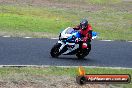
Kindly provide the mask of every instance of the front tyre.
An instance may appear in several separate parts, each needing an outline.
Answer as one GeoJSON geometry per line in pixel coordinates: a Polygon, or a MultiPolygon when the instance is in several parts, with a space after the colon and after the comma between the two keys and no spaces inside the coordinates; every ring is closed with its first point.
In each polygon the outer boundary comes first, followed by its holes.
{"type": "Polygon", "coordinates": [[[59,49],[61,45],[60,43],[56,43],[52,48],[50,54],[53,58],[57,58],[59,55],[59,49]]]}

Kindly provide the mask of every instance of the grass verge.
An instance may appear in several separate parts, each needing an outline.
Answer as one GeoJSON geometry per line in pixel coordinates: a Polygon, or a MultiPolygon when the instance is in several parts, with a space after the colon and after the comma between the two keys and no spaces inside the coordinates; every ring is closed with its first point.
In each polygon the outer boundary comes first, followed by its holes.
{"type": "Polygon", "coordinates": [[[99,34],[99,39],[103,39],[122,40],[132,40],[132,35],[131,37],[132,32],[132,28],[131,19],[132,15],[130,10],[131,6],[130,6],[132,2],[124,2],[117,0],[111,0],[108,4],[106,0],[90,0],[88,3],[87,0],[83,1],[77,1],[80,3],[73,3],[74,1],[72,0],[68,2],[64,0],[58,0],[54,1],[50,0],[50,2],[58,3],[57,4],[57,5],[55,4],[51,6],[33,6],[32,4],[27,6],[28,5],[24,6],[22,4],[18,5],[1,4],[0,9],[0,30],[1,34],[5,32],[8,34],[12,33],[12,35],[17,36],[21,35],[21,33],[26,35],[29,36],[40,37],[44,37],[43,33],[58,35],[59,32],[63,29],[69,26],[74,26],[78,24],[80,19],[86,17],[84,18],[89,18],[90,22],[93,26],[93,30],[98,32],[99,34]],[[31,35],[35,33],[41,33],[38,35],[31,35]],[[84,7],[83,5],[85,2],[86,6],[84,7]],[[58,5],[62,5],[61,8],[58,5]],[[65,6],[69,4],[69,7],[65,6]]]}
{"type": "MultiPolygon", "coordinates": [[[[51,77],[49,76],[53,77],[51,76],[57,77],[61,76],[70,77],[75,77],[78,73],[78,68],[74,67],[54,67],[50,66],[52,67],[31,67],[33,68],[29,67],[23,67],[19,68],[15,67],[14,68],[12,67],[8,67],[0,68],[0,80],[3,81],[7,81],[5,80],[12,81],[19,81],[26,80],[34,82],[45,81],[46,81],[45,77],[51,77]]],[[[101,68],[92,68],[86,67],[85,69],[87,74],[130,74],[132,77],[132,69],[123,69],[101,68]]],[[[117,86],[123,88],[130,88],[132,87],[132,83],[128,84],[114,84],[114,86],[117,86]]]]}

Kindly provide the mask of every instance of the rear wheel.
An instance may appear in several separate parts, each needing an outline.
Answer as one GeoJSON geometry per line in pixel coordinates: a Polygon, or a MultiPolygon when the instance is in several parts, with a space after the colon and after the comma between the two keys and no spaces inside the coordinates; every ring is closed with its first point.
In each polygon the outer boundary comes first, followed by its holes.
{"type": "Polygon", "coordinates": [[[52,48],[50,53],[53,58],[57,58],[59,55],[59,49],[61,45],[60,43],[56,43],[52,48]]]}
{"type": "Polygon", "coordinates": [[[83,59],[85,56],[83,50],[79,50],[77,54],[75,55],[79,58],[77,59],[83,59]]]}
{"type": "Polygon", "coordinates": [[[91,45],[90,44],[88,49],[82,49],[78,50],[77,54],[75,55],[79,58],[77,59],[84,59],[89,53],[91,49],[91,45]]]}

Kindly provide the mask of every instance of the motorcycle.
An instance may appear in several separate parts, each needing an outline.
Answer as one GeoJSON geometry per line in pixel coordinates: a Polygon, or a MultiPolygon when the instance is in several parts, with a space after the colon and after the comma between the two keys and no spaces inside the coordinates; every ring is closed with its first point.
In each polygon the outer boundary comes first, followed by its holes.
{"type": "MultiPolygon", "coordinates": [[[[52,48],[50,52],[50,55],[54,58],[56,58],[60,55],[75,55],[79,58],[83,58],[87,56],[88,55],[90,51],[89,48],[81,49],[79,48],[81,47],[79,47],[82,42],[81,37],[81,35],[79,31],[72,29],[74,28],[69,27],[67,28],[61,32],[59,36],[59,40],[52,48]],[[76,42],[77,41],[79,42],[76,42]]],[[[96,32],[92,32],[92,39],[95,39],[97,37],[97,33],[96,32]]],[[[91,47],[90,45],[89,47],[91,47]]]]}

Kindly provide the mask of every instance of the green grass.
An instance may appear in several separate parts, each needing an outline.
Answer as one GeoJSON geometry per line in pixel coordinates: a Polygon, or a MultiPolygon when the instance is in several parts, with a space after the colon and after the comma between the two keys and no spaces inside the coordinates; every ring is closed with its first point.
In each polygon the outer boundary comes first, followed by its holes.
{"type": "Polygon", "coordinates": [[[3,11],[5,13],[2,13],[0,15],[0,22],[1,28],[0,26],[0,31],[7,31],[11,32],[12,31],[29,32],[43,32],[58,33],[60,29],[65,27],[69,25],[70,25],[70,23],[66,21],[64,21],[62,17],[62,19],[57,19],[57,15],[51,15],[53,16],[48,15],[52,13],[50,13],[44,9],[40,10],[42,9],[27,8],[15,7],[7,7],[9,6],[5,7],[1,7],[2,10],[4,8],[4,11],[3,11]]]}
{"type": "MultiPolygon", "coordinates": [[[[122,40],[132,40],[132,26],[131,22],[132,18],[131,19],[132,15],[130,11],[121,11],[122,7],[121,9],[120,5],[123,4],[120,0],[111,0],[110,3],[113,4],[117,4],[119,9],[114,8],[110,7],[110,6],[107,0],[91,0],[88,2],[85,0],[85,2],[95,4],[95,8],[97,8],[96,6],[99,3],[105,3],[105,5],[99,5],[102,8],[99,10],[95,11],[90,10],[88,11],[84,9],[74,8],[70,9],[66,8],[60,8],[44,7],[26,6],[8,5],[1,5],[0,8],[0,33],[5,32],[10,35],[10,33],[14,33],[14,37],[15,35],[15,34],[19,36],[19,34],[24,33],[26,34],[24,35],[30,36],[28,35],[34,36],[33,33],[40,33],[39,35],[35,35],[35,37],[43,37],[43,33],[58,35],[59,32],[63,29],[69,26],[73,27],[74,26],[78,24],[80,19],[86,17],[84,18],[89,18],[91,25],[92,23],[93,29],[93,30],[98,32],[99,34],[99,38],[97,39],[103,39],[122,40]],[[105,7],[104,9],[103,6],[105,7]]],[[[56,0],[56,2],[65,3],[66,3],[65,0],[64,1],[60,0],[56,0]]],[[[72,0],[70,0],[70,2],[75,2],[72,0]]],[[[85,3],[84,2],[80,2],[83,3],[85,3]]]]}
{"type": "MultiPolygon", "coordinates": [[[[44,75],[51,76],[69,76],[74,77],[78,75],[78,68],[72,68],[74,67],[70,68],[56,67],[49,67],[39,68],[31,67],[33,68],[29,67],[23,67],[19,68],[15,67],[14,68],[10,67],[3,67],[5,68],[0,68],[0,79],[10,79],[12,77],[16,77],[14,76],[18,74],[24,75],[28,75],[27,76],[28,79],[29,76],[32,76],[32,78],[37,76],[42,77],[44,77],[44,75]]],[[[85,69],[87,74],[130,74],[132,77],[132,69],[116,69],[112,68],[114,69],[110,68],[92,68],[86,67],[88,68],[83,68],[85,69]]],[[[119,84],[116,85],[121,86],[124,88],[130,88],[132,87],[132,83],[128,84],[117,85],[119,84]]],[[[20,77],[21,80],[26,79],[26,78],[24,78],[20,77]]],[[[26,76],[23,76],[25,77],[26,77],[26,76]]],[[[15,79],[17,78],[13,78],[15,79]]]]}
{"type": "Polygon", "coordinates": [[[27,32],[25,31],[30,32],[47,32],[54,33],[58,33],[59,29],[64,28],[64,26],[68,26],[69,24],[68,22],[62,21],[57,22],[56,19],[43,18],[39,17],[41,18],[33,16],[25,16],[21,15],[21,16],[14,14],[0,14],[1,20],[0,22],[1,26],[1,30],[7,31],[12,32],[10,31],[14,31],[27,32]]]}
{"type": "MultiPolygon", "coordinates": [[[[17,74],[21,73],[25,74],[40,75],[61,75],[76,76],[78,73],[78,68],[72,67],[66,68],[60,67],[56,67],[52,66],[54,67],[50,66],[52,67],[42,67],[44,68],[40,67],[41,68],[33,67],[19,67],[21,68],[13,67],[6,67],[0,68],[0,77],[4,76],[8,76],[10,74],[17,74]]],[[[92,67],[94,68],[85,67],[84,69],[85,69],[87,74],[130,74],[132,77],[132,69],[116,69],[112,68],[114,69],[110,68],[98,68],[94,67],[96,68],[92,67]]]]}
{"type": "Polygon", "coordinates": [[[104,4],[111,3],[109,4],[118,3],[122,1],[120,0],[86,0],[86,1],[91,3],[94,4],[92,3],[97,4],[104,4]]]}

